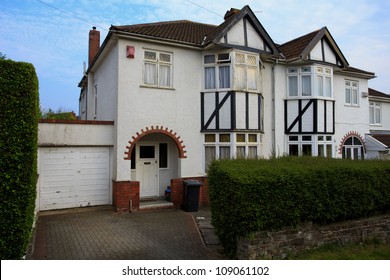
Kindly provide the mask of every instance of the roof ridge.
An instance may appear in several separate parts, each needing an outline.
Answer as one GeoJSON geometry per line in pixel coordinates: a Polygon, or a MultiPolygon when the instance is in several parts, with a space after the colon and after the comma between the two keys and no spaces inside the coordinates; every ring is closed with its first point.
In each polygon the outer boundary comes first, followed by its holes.
{"type": "Polygon", "coordinates": [[[115,28],[120,27],[120,28],[137,27],[144,27],[158,25],[162,25],[173,24],[178,23],[176,24],[185,23],[191,23],[208,26],[212,27],[216,27],[216,25],[204,23],[197,22],[189,20],[174,20],[170,21],[162,21],[158,22],[144,23],[128,25],[110,25],[115,28]]]}

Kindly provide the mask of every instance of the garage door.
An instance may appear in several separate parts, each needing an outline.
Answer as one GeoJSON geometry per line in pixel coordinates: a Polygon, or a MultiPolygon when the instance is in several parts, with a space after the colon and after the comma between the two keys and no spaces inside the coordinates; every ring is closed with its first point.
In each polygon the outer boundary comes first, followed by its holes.
{"type": "Polygon", "coordinates": [[[39,194],[40,210],[48,210],[88,206],[109,204],[109,148],[103,147],[79,147],[77,148],[39,148],[39,194]]]}

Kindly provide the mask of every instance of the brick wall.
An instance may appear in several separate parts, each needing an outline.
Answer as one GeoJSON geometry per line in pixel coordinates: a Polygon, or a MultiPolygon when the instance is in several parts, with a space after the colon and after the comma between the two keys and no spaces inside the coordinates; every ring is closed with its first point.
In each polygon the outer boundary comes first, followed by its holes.
{"type": "Polygon", "coordinates": [[[199,198],[199,207],[208,206],[209,206],[208,184],[207,178],[205,177],[192,177],[190,178],[182,178],[172,179],[171,182],[171,201],[175,206],[176,208],[180,208],[181,206],[184,202],[184,187],[183,180],[195,180],[201,183],[199,198]]]}
{"type": "Polygon", "coordinates": [[[357,243],[377,239],[386,244],[390,244],[390,214],[332,224],[321,226],[310,223],[308,223],[295,229],[286,229],[274,232],[262,231],[256,233],[250,238],[239,240],[237,246],[237,259],[284,259],[289,255],[294,255],[299,252],[308,249],[312,249],[325,244],[331,244],[335,243],[344,245],[351,243],[357,243]]]}
{"type": "Polygon", "coordinates": [[[140,183],[137,181],[113,181],[113,204],[116,212],[133,211],[138,211],[140,202],[140,183]]]}

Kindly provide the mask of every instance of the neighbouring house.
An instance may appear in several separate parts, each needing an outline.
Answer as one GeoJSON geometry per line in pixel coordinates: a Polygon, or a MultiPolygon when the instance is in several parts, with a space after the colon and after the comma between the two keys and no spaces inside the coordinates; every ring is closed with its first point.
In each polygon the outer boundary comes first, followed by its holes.
{"type": "Polygon", "coordinates": [[[191,178],[201,182],[201,204],[208,204],[206,168],[213,159],[268,157],[274,155],[308,155],[341,158],[361,159],[383,152],[385,145],[374,130],[376,123],[370,123],[373,108],[373,122],[377,121],[375,104],[380,102],[382,118],[385,106],[390,106],[387,98],[369,95],[368,81],[375,77],[374,73],[351,67],[327,28],[325,27],[280,45],[276,45],[248,5],[239,10],[233,8],[227,12],[222,23],[218,26],[184,20],[119,26],[112,26],[100,45],[100,32],[94,28],[89,32],[89,64],[80,83],[80,121],[73,123],[42,123],[40,127],[40,210],[102,204],[113,204],[117,210],[137,210],[142,199],[163,197],[169,185],[173,204],[178,205],[183,201],[183,179],[191,178]],[[366,139],[379,141],[368,147],[366,139]],[[61,172],[66,165],[70,173],[61,172]],[[45,162],[58,163],[57,168],[45,162]]]}
{"type": "Polygon", "coordinates": [[[367,158],[377,158],[390,159],[390,95],[378,91],[373,89],[369,88],[369,116],[370,132],[366,135],[367,151],[367,158]]]}

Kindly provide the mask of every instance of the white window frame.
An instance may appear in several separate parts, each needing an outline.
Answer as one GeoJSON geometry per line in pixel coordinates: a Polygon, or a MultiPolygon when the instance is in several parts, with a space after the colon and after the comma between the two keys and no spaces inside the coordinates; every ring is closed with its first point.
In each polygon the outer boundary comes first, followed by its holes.
{"type": "Polygon", "coordinates": [[[287,148],[286,150],[288,155],[290,155],[290,145],[298,145],[298,156],[302,156],[304,151],[303,146],[306,145],[311,145],[311,156],[319,156],[319,150],[318,146],[322,146],[324,153],[324,157],[329,157],[327,156],[333,157],[334,151],[334,139],[333,135],[329,135],[307,134],[295,134],[291,135],[287,135],[287,148]],[[330,149],[329,151],[328,153],[328,149],[330,149]]]}
{"type": "Polygon", "coordinates": [[[296,66],[294,67],[288,67],[287,70],[287,98],[310,98],[314,97],[313,82],[313,67],[311,66],[296,66]],[[296,82],[296,90],[297,90],[296,94],[292,95],[290,91],[290,84],[291,78],[295,78],[296,82]],[[310,78],[310,85],[309,89],[310,93],[304,93],[304,81],[303,83],[304,78],[310,78]]]}
{"type": "Polygon", "coordinates": [[[142,82],[142,86],[147,87],[159,88],[166,89],[173,89],[173,53],[164,51],[160,51],[148,49],[144,49],[143,55],[143,65],[142,82]],[[155,65],[156,69],[155,77],[153,82],[147,82],[145,78],[147,73],[147,65],[155,65]],[[162,72],[161,67],[169,67],[168,85],[164,85],[161,80],[162,72]],[[155,59],[146,58],[146,52],[155,53],[155,59]],[[169,61],[164,61],[166,60],[161,59],[161,55],[169,56],[169,61]]]}
{"type": "Polygon", "coordinates": [[[380,126],[381,125],[382,115],[381,103],[380,102],[370,101],[369,104],[369,119],[370,125],[376,125],[380,126]]]}
{"type": "Polygon", "coordinates": [[[359,82],[354,80],[345,80],[345,92],[344,101],[346,106],[358,107],[359,105],[359,82]],[[356,97],[356,103],[355,100],[354,101],[355,98],[353,97],[356,97]],[[349,90],[349,94],[348,92],[349,90]]]}
{"type": "Polygon", "coordinates": [[[308,98],[333,99],[333,69],[329,67],[320,66],[316,65],[311,65],[307,66],[295,66],[287,68],[287,99],[308,98]],[[311,92],[304,92],[305,86],[304,79],[308,78],[310,79],[310,87],[306,88],[311,92]],[[291,82],[295,82],[294,88],[297,90],[293,92],[290,91],[290,87],[291,82]]]}
{"type": "Polygon", "coordinates": [[[203,134],[203,141],[204,145],[203,154],[203,162],[205,173],[208,167],[206,160],[206,147],[213,147],[215,152],[213,159],[220,159],[220,147],[230,147],[230,154],[229,158],[237,158],[237,147],[245,147],[245,158],[256,158],[260,156],[260,145],[262,141],[262,134],[255,132],[232,132],[234,133],[226,132],[208,132],[203,134]],[[241,142],[237,142],[237,134],[245,134],[245,141],[241,142]],[[230,142],[221,141],[221,135],[225,135],[223,134],[228,134],[230,138],[230,142]],[[249,153],[250,147],[256,147],[256,155],[251,157],[249,153]],[[206,141],[206,135],[214,136],[214,141],[206,141]],[[254,137],[249,135],[256,135],[256,141],[252,141],[249,139],[254,137]]]}
{"type": "Polygon", "coordinates": [[[228,91],[231,89],[232,85],[232,80],[231,53],[229,52],[219,52],[221,53],[205,54],[203,56],[203,87],[204,91],[228,91]],[[220,69],[226,67],[228,67],[229,71],[229,86],[225,88],[220,86],[220,69]],[[206,68],[213,68],[214,70],[214,87],[206,88],[206,68]],[[214,61],[209,63],[205,63],[205,57],[207,57],[208,56],[214,56],[214,61]],[[226,56],[228,57],[222,59],[221,57],[225,55],[226,56]]]}
{"type": "Polygon", "coordinates": [[[328,67],[319,66],[315,66],[316,70],[314,74],[315,78],[315,90],[317,97],[322,98],[327,98],[332,99],[333,97],[333,69],[328,67]],[[327,82],[329,78],[330,82],[330,86],[327,82]],[[329,91],[327,90],[329,87],[329,91]]]}
{"type": "Polygon", "coordinates": [[[258,54],[239,52],[233,52],[234,56],[233,82],[233,86],[234,90],[240,91],[251,92],[259,92],[260,85],[259,76],[259,58],[258,54]],[[251,81],[248,77],[251,70],[256,72],[254,77],[255,87],[250,86],[251,81]],[[244,80],[240,82],[238,75],[238,70],[239,68],[243,69],[244,80]],[[240,56],[244,57],[240,62],[238,58],[240,56]],[[241,83],[244,86],[240,86],[241,83]]]}

